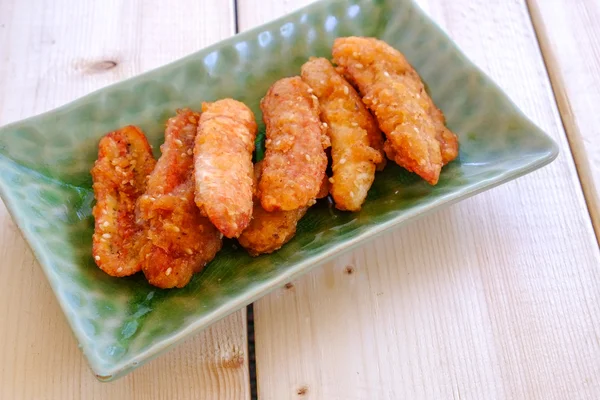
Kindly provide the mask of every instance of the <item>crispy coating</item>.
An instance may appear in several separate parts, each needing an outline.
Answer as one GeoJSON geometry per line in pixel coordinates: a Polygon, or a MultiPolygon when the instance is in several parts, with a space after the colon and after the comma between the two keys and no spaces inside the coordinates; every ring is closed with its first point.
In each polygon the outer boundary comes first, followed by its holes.
{"type": "Polygon", "coordinates": [[[279,249],[295,236],[297,223],[306,213],[308,207],[303,207],[295,210],[287,211],[280,211],[268,212],[263,209],[259,202],[256,202],[253,211],[253,217],[248,227],[242,233],[238,239],[239,244],[246,249],[251,256],[257,256],[261,254],[269,254],[279,249]]]}
{"type": "Polygon", "coordinates": [[[416,173],[433,185],[437,183],[442,166],[458,156],[458,142],[456,136],[445,127],[443,115],[433,102],[426,92],[420,78],[401,53],[382,41],[372,38],[349,37],[336,39],[333,48],[333,59],[347,78],[359,89],[365,104],[374,114],[382,131],[386,134],[388,141],[385,145],[387,155],[400,165],[408,170],[416,173]]]}
{"type": "Polygon", "coordinates": [[[325,197],[330,193],[331,185],[328,175],[324,175],[324,177],[322,181],[321,186],[318,193],[316,197],[316,199],[321,199],[325,197]]]}
{"type": "Polygon", "coordinates": [[[258,186],[260,200],[263,208],[270,212],[280,210],[289,211],[308,206],[313,202],[319,190],[327,165],[327,159],[324,149],[330,144],[319,119],[319,106],[317,98],[310,93],[310,88],[298,77],[280,79],[273,84],[261,102],[261,108],[266,127],[264,170],[258,186]]]}
{"type": "Polygon", "coordinates": [[[119,277],[128,276],[140,271],[148,246],[144,226],[136,224],[135,205],[138,198],[146,190],[146,180],[156,163],[152,155],[152,151],[143,132],[135,126],[128,126],[108,134],[99,142],[99,157],[91,171],[96,202],[93,211],[95,222],[95,229],[93,237],[93,254],[96,264],[109,275],[119,277]]]}
{"type": "Polygon", "coordinates": [[[183,287],[189,282],[193,274],[199,272],[208,262],[212,260],[221,247],[221,235],[208,219],[202,216],[194,201],[193,161],[192,152],[200,115],[188,109],[178,110],[176,116],[168,120],[165,135],[165,141],[161,148],[162,154],[148,181],[148,186],[145,193],[138,201],[139,217],[147,222],[149,227],[148,236],[151,242],[151,249],[142,267],[143,272],[150,283],[161,288],[183,287]]]}
{"type": "Polygon", "coordinates": [[[322,119],[326,124],[329,137],[331,141],[332,168],[333,174],[331,180],[331,193],[337,208],[341,210],[359,211],[375,178],[376,164],[381,163],[385,158],[383,154],[371,147],[369,138],[375,136],[381,137],[381,133],[353,87],[341,76],[337,73],[329,61],[323,58],[312,58],[302,66],[302,78],[313,90],[319,101],[322,119]]]}
{"type": "Polygon", "coordinates": [[[253,178],[252,152],[254,151],[257,126],[252,111],[241,102],[231,99],[225,99],[212,103],[204,103],[194,149],[196,204],[201,210],[224,235],[229,238],[238,237],[248,225],[252,214],[253,178]]]}
{"type": "Polygon", "coordinates": [[[430,96],[426,94],[430,108],[430,115],[434,121],[436,127],[437,133],[436,137],[439,142],[442,155],[442,163],[445,165],[454,160],[458,155],[458,150],[459,146],[458,141],[458,137],[446,127],[445,117],[441,110],[435,106],[430,96]]]}
{"type": "MultiPolygon", "coordinates": [[[[295,210],[287,211],[280,211],[268,212],[264,210],[259,201],[255,198],[252,220],[248,226],[239,237],[238,241],[247,251],[253,257],[262,254],[269,254],[279,249],[295,235],[297,223],[306,213],[308,207],[303,207],[295,210]]],[[[254,165],[254,181],[258,182],[263,172],[264,162],[262,161],[254,165]]],[[[320,193],[327,193],[327,180],[323,179],[320,193]]]]}

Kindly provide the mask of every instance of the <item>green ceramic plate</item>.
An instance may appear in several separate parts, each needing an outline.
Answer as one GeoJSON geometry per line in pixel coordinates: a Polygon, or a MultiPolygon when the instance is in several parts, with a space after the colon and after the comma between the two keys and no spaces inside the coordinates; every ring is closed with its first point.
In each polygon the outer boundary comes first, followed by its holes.
{"type": "Polygon", "coordinates": [[[490,80],[469,62],[441,30],[408,0],[324,0],[278,20],[215,45],[166,66],[96,92],[63,107],[0,129],[0,191],[7,207],[33,249],[95,374],[103,381],[117,378],[200,330],[333,257],[385,231],[404,225],[413,219],[539,168],[555,159],[558,150],[554,142],[529,121],[490,80]],[[460,136],[460,158],[444,168],[438,185],[433,187],[391,163],[383,173],[379,173],[362,211],[354,214],[335,211],[324,202],[313,207],[300,223],[295,239],[275,254],[251,259],[232,242],[226,242],[215,260],[184,289],[165,291],[150,287],[141,275],[125,279],[110,278],[97,268],[90,254],[93,225],[90,169],[97,155],[97,144],[102,135],[129,123],[141,126],[157,149],[162,140],[164,123],[177,107],[199,108],[201,102],[230,96],[247,103],[261,119],[258,103],[274,80],[299,73],[300,66],[310,56],[329,56],[333,39],[349,35],[377,36],[403,51],[426,82],[434,100],[447,116],[449,127],[460,136]]]}

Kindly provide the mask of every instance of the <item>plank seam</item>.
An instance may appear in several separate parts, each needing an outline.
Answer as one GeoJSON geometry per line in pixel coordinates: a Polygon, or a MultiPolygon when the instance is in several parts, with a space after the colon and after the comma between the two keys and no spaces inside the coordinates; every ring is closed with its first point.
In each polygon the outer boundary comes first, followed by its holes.
{"type": "Polygon", "coordinates": [[[525,0],[530,20],[534,30],[537,43],[540,50],[555,102],[557,105],[561,122],[573,159],[578,178],[584,197],[588,213],[589,214],[597,242],[600,248],[600,214],[596,215],[594,210],[600,208],[600,201],[597,197],[589,166],[589,161],[584,149],[581,133],[572,116],[572,112],[561,74],[553,67],[553,63],[558,63],[557,59],[553,54],[540,13],[534,0],[525,0]]]}

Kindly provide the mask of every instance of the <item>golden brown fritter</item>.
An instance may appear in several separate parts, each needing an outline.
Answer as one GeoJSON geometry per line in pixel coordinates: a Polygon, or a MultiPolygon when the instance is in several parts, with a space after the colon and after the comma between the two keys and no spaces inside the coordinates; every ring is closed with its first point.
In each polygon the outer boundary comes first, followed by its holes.
{"type": "Polygon", "coordinates": [[[252,177],[253,171],[252,157],[257,127],[253,113],[245,104],[232,99],[225,99],[212,103],[204,103],[194,150],[196,201],[197,206],[227,238],[238,237],[249,224],[252,213],[253,181],[252,177]]]}
{"type": "Polygon", "coordinates": [[[279,80],[273,84],[261,102],[261,108],[266,127],[266,136],[263,174],[259,182],[259,197],[263,208],[269,212],[278,210],[289,211],[312,205],[319,190],[327,165],[327,159],[324,149],[330,144],[319,119],[319,106],[317,98],[310,93],[310,88],[298,76],[279,80]]]}
{"type": "Polygon", "coordinates": [[[91,172],[93,180],[93,187],[97,203],[94,207],[95,229],[93,237],[93,254],[96,264],[109,275],[119,277],[131,275],[141,270],[141,264],[145,255],[146,234],[144,228],[136,223],[135,206],[138,197],[143,194],[146,188],[146,180],[156,163],[152,155],[152,151],[143,132],[135,126],[128,126],[110,133],[102,138],[99,144],[99,156],[91,172]]]}
{"type": "Polygon", "coordinates": [[[401,53],[382,41],[373,38],[349,37],[336,39],[333,48],[333,58],[335,63],[339,65],[344,75],[359,89],[365,104],[374,114],[382,131],[386,134],[388,140],[385,145],[386,153],[407,170],[415,172],[433,185],[437,183],[442,166],[458,156],[458,144],[456,136],[444,126],[443,115],[427,94],[418,75],[401,53]]]}
{"type": "Polygon", "coordinates": [[[238,239],[240,245],[246,249],[251,256],[257,256],[261,254],[269,254],[279,249],[295,235],[297,223],[306,213],[308,207],[303,207],[295,210],[287,211],[280,211],[268,212],[263,209],[259,202],[256,202],[253,211],[253,217],[248,227],[242,233],[238,239]]]}
{"type": "MultiPolygon", "coordinates": [[[[246,249],[251,256],[256,256],[263,254],[271,253],[279,249],[295,236],[297,224],[307,211],[309,207],[303,207],[299,209],[288,211],[282,211],[266,212],[262,207],[257,199],[255,199],[252,219],[249,225],[243,232],[238,239],[239,243],[246,249]]],[[[329,193],[330,185],[326,175],[321,184],[320,190],[316,197],[318,199],[326,197],[329,193]]],[[[256,182],[260,175],[262,161],[255,165],[256,182]]]]}
{"type": "Polygon", "coordinates": [[[359,211],[375,178],[376,164],[380,163],[385,159],[384,155],[371,147],[369,137],[377,135],[381,138],[381,133],[353,87],[341,76],[337,73],[329,61],[323,58],[312,58],[302,66],[302,78],[313,90],[314,94],[318,97],[321,111],[321,119],[325,122],[331,143],[332,166],[331,193],[337,208],[341,210],[359,211]]]}
{"type": "MultiPolygon", "coordinates": [[[[279,249],[295,235],[297,222],[305,215],[308,207],[303,207],[299,209],[288,211],[278,211],[268,212],[263,209],[259,201],[255,197],[252,220],[249,225],[238,238],[240,245],[246,249],[251,256],[256,256],[271,253],[279,249]]],[[[261,161],[254,165],[254,182],[259,181],[263,171],[264,163],[261,161]]],[[[327,181],[324,179],[320,192],[324,193],[328,192],[323,187],[327,188],[327,181]]]]}
{"type": "Polygon", "coordinates": [[[139,215],[142,220],[147,221],[149,227],[148,236],[152,245],[142,269],[146,277],[150,283],[161,288],[183,287],[189,282],[193,274],[200,271],[208,262],[212,260],[221,247],[221,235],[208,219],[202,216],[194,201],[193,160],[192,151],[198,126],[199,114],[188,109],[178,110],[176,116],[168,120],[165,135],[165,141],[161,148],[162,155],[149,178],[146,192],[138,201],[139,215]]]}

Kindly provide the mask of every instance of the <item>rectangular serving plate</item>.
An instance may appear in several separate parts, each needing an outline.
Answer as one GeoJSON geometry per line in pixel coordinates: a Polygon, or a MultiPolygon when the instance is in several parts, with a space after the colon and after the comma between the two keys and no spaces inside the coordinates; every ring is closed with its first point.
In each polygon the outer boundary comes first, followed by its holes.
{"type": "Polygon", "coordinates": [[[532,171],[551,162],[558,154],[556,143],[528,120],[496,85],[462,55],[450,39],[409,0],[324,0],[267,24],[207,48],[171,64],[105,88],[55,110],[0,128],[0,195],[34,251],[95,375],[106,382],[121,376],[193,334],[335,256],[395,227],[532,171]],[[329,56],[334,38],[351,35],[379,37],[402,51],[420,73],[437,105],[444,111],[450,128],[459,135],[461,145],[459,159],[444,168],[438,185],[433,187],[391,163],[378,175],[362,210],[356,214],[337,211],[324,200],[313,207],[299,224],[296,238],[275,254],[251,258],[232,241],[226,241],[223,250],[185,289],[160,290],[148,285],[143,276],[120,279],[107,276],[95,266],[91,253],[93,191],[89,172],[97,156],[97,142],[106,133],[128,124],[140,125],[156,148],[163,140],[164,122],[179,107],[199,108],[202,102],[231,96],[250,105],[260,122],[259,101],[273,82],[282,77],[296,75],[309,56],[329,56]]]}

